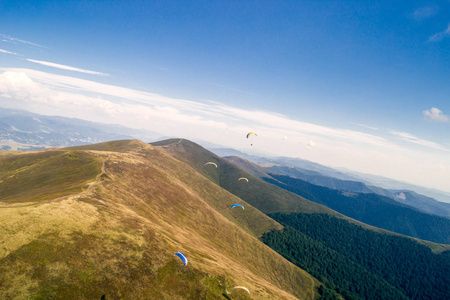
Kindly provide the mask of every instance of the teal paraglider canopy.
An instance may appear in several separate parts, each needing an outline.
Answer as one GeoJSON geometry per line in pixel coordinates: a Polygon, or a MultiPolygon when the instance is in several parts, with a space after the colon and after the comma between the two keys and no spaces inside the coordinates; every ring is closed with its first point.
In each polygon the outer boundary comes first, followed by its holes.
{"type": "Polygon", "coordinates": [[[240,204],[233,204],[231,207],[231,209],[235,207],[242,207],[240,208],[244,209],[244,206],[240,204]]]}

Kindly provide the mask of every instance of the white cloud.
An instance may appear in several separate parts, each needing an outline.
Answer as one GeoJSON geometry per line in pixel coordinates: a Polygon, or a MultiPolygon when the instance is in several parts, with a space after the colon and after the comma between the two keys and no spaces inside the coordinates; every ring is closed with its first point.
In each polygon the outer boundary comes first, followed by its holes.
{"type": "Polygon", "coordinates": [[[0,49],[0,53],[10,54],[13,55],[17,55],[17,53],[12,52],[2,49],[0,49]]]}
{"type": "MultiPolygon", "coordinates": [[[[189,114],[173,106],[165,104],[159,100],[152,102],[150,97],[147,104],[139,102],[130,103],[129,99],[123,98],[118,100],[108,99],[109,94],[101,94],[89,95],[78,92],[76,88],[63,80],[58,83],[58,79],[71,79],[67,77],[48,74],[60,88],[49,85],[30,77],[26,70],[21,71],[6,71],[0,75],[0,92],[10,105],[14,105],[13,100],[19,105],[26,106],[27,110],[31,106],[46,108],[47,113],[79,118],[110,123],[119,123],[128,127],[141,128],[149,127],[149,123],[166,130],[165,134],[176,134],[176,128],[181,124],[187,124],[194,127],[215,128],[222,128],[226,126],[220,122],[209,119],[205,119],[197,115],[189,114]]],[[[86,89],[86,92],[92,92],[96,89],[86,89]]],[[[94,87],[96,83],[90,82],[94,87]]],[[[84,81],[87,85],[90,81],[84,81]]],[[[72,83],[76,85],[76,80],[72,83]]],[[[100,86],[100,91],[104,87],[100,86]]]]}
{"type": "Polygon", "coordinates": [[[437,14],[437,13],[439,9],[437,6],[426,6],[428,7],[423,7],[418,9],[412,13],[411,17],[419,21],[425,19],[427,19],[437,14]]]}
{"type": "Polygon", "coordinates": [[[447,122],[449,121],[449,117],[443,114],[443,112],[437,108],[433,107],[429,110],[427,110],[423,111],[423,114],[426,120],[434,122],[447,122]]]}
{"type": "Polygon", "coordinates": [[[2,34],[0,34],[0,38],[1,37],[3,42],[7,42],[18,43],[30,45],[42,48],[48,48],[44,46],[39,44],[23,40],[17,38],[2,34]]]}
{"type": "Polygon", "coordinates": [[[428,41],[429,42],[439,42],[445,38],[449,37],[450,35],[450,24],[449,24],[446,30],[442,32],[437,33],[430,37],[428,41]]]}
{"type": "Polygon", "coordinates": [[[109,74],[102,73],[100,72],[83,69],[78,68],[64,65],[54,63],[50,62],[42,61],[30,59],[25,59],[28,61],[39,64],[52,67],[61,69],[66,70],[79,72],[88,74],[104,76],[109,76],[109,74]]]}

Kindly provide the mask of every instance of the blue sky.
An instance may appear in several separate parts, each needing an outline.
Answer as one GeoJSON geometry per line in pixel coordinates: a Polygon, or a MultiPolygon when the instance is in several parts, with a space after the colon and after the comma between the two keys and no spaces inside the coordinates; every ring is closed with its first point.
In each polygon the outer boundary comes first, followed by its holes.
{"type": "Polygon", "coordinates": [[[385,176],[450,191],[450,141],[449,137],[450,89],[450,1],[133,1],[1,1],[0,6],[0,66],[2,74],[0,106],[28,109],[39,113],[64,115],[156,130],[169,135],[210,140],[230,147],[241,148],[247,146],[232,137],[240,131],[260,131],[260,150],[282,155],[296,156],[322,163],[385,176]],[[126,114],[133,115],[132,105],[144,104],[153,108],[140,122],[133,122],[126,114]],[[114,95],[108,92],[114,87],[127,88],[114,95]],[[282,144],[271,146],[278,133],[282,144]],[[225,133],[230,139],[216,138],[225,133]],[[84,100],[77,104],[75,95],[84,100]]]}

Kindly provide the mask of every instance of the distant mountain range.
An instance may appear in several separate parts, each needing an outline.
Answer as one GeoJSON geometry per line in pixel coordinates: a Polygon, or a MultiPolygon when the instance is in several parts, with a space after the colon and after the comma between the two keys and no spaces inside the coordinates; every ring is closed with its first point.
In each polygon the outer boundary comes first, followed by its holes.
{"type": "Polygon", "coordinates": [[[152,141],[162,136],[153,131],[133,129],[117,125],[113,125],[91,122],[78,119],[55,116],[47,116],[20,110],[0,108],[0,150],[35,150],[53,147],[63,147],[90,144],[113,140],[137,138],[146,141],[152,141]]]}
{"type": "Polygon", "coordinates": [[[280,165],[273,165],[266,168],[278,174],[284,175],[303,180],[312,184],[337,190],[353,193],[371,194],[372,193],[382,196],[388,197],[400,203],[414,207],[428,213],[450,218],[450,203],[440,202],[432,198],[424,196],[410,190],[391,190],[369,185],[359,181],[340,180],[332,177],[324,176],[314,171],[305,170],[300,168],[280,165]]]}
{"type": "Polygon", "coordinates": [[[225,157],[237,156],[258,164],[263,167],[275,173],[300,179],[315,185],[348,192],[353,193],[374,193],[379,195],[388,197],[400,203],[409,205],[425,212],[450,218],[450,198],[445,193],[388,179],[378,176],[374,176],[355,173],[351,173],[347,174],[342,171],[337,170],[312,162],[298,158],[276,157],[261,157],[247,154],[233,149],[221,148],[211,148],[210,150],[219,155],[225,157]],[[398,186],[405,186],[410,189],[390,189],[377,186],[368,183],[370,178],[376,179],[381,185],[398,186]]]}
{"type": "Polygon", "coordinates": [[[237,156],[256,163],[260,164],[264,166],[270,166],[273,164],[277,165],[290,166],[299,168],[310,171],[314,171],[314,174],[319,174],[325,176],[343,180],[360,181],[357,177],[352,176],[332,168],[325,166],[306,160],[298,158],[282,157],[271,157],[251,155],[245,153],[234,149],[226,148],[212,148],[208,148],[208,149],[220,156],[237,156]]]}
{"type": "Polygon", "coordinates": [[[444,202],[450,203],[450,193],[448,193],[434,189],[424,187],[415,185],[384,177],[370,174],[366,174],[344,169],[340,169],[345,172],[354,177],[359,181],[365,182],[366,184],[392,190],[405,190],[414,191],[418,193],[435,199],[439,201],[444,202]]]}

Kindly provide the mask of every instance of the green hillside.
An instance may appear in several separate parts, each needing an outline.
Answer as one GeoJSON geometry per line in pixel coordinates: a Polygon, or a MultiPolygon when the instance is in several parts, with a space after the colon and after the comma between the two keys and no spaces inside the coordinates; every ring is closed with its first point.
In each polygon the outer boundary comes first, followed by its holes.
{"type": "Polygon", "coordinates": [[[0,159],[8,159],[9,168],[2,169],[2,180],[13,174],[20,174],[19,186],[7,189],[8,200],[0,202],[0,299],[99,299],[104,295],[108,299],[316,299],[319,282],[265,245],[258,239],[263,233],[283,227],[239,198],[219,186],[182,161],[175,158],[166,150],[133,140],[64,149],[41,151],[37,153],[2,155],[0,159]],[[24,181],[50,174],[56,177],[74,173],[80,176],[65,176],[63,180],[36,181],[40,184],[27,188],[24,181]],[[185,267],[174,254],[178,250],[187,256],[189,263],[185,267]],[[236,285],[246,286],[252,293],[229,291],[236,285]],[[231,210],[230,205],[241,202],[246,210],[231,210]],[[20,205],[16,202],[32,202],[34,205],[20,205]],[[77,163],[70,164],[73,157],[77,163]]]}

